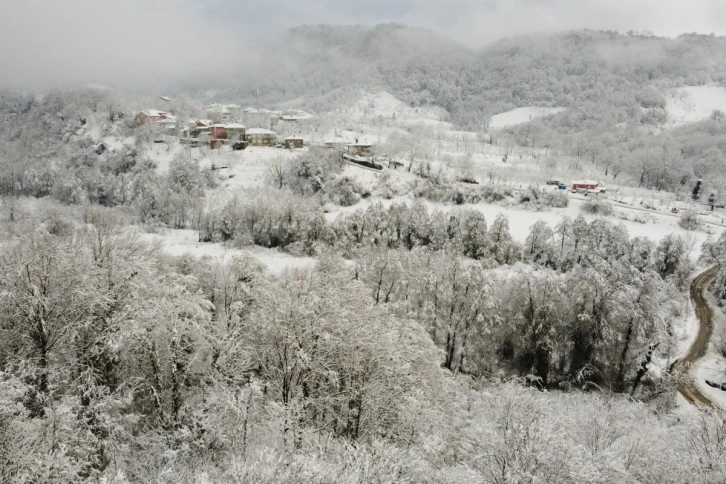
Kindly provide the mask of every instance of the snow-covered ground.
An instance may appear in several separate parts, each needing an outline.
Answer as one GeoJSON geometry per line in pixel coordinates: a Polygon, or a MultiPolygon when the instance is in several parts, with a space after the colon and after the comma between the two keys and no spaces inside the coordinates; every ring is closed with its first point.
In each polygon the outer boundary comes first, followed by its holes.
{"type": "Polygon", "coordinates": [[[712,112],[715,110],[726,112],[726,88],[715,86],[687,86],[678,89],[670,96],[666,100],[666,111],[668,118],[667,124],[671,126],[677,126],[688,123],[704,120],[711,116],[712,112]]]}
{"type": "Polygon", "coordinates": [[[679,321],[675,321],[674,336],[676,343],[676,353],[675,358],[671,361],[669,363],[686,354],[693,343],[696,339],[698,332],[699,322],[692,304],[690,298],[688,298],[687,317],[679,321]]]}
{"type": "Polygon", "coordinates": [[[408,125],[419,124],[446,127],[450,129],[451,125],[447,122],[448,114],[444,109],[432,106],[412,107],[385,91],[373,93],[363,93],[357,102],[353,103],[344,113],[349,117],[356,120],[371,120],[377,118],[394,119],[400,123],[408,125]]]}
{"type": "Polygon", "coordinates": [[[718,351],[718,345],[721,339],[726,337],[726,314],[723,313],[723,309],[717,306],[715,300],[711,295],[706,295],[709,304],[713,309],[713,332],[707,353],[693,368],[691,373],[695,376],[695,380],[699,390],[713,402],[722,409],[726,411],[726,391],[711,386],[706,384],[706,380],[720,384],[726,383],[726,358],[718,351]]]}
{"type": "Polygon", "coordinates": [[[243,249],[228,248],[219,243],[199,242],[198,237],[198,232],[194,230],[165,229],[159,233],[145,233],[141,234],[142,239],[149,242],[161,244],[161,248],[169,255],[178,256],[189,254],[195,257],[210,257],[217,260],[226,261],[235,256],[242,255],[250,255],[258,259],[270,272],[278,274],[289,268],[305,268],[314,266],[315,259],[310,257],[298,257],[273,249],[255,246],[250,246],[243,249]]]}
{"type": "Polygon", "coordinates": [[[489,122],[489,128],[502,128],[528,122],[536,118],[546,116],[553,115],[565,110],[567,108],[561,107],[541,107],[531,106],[517,108],[492,116],[489,122]]]}
{"type": "Polygon", "coordinates": [[[144,153],[144,156],[157,164],[157,173],[164,174],[168,173],[170,164],[176,157],[181,155],[186,152],[193,158],[199,157],[199,149],[189,147],[176,142],[166,142],[162,143],[151,143],[147,145],[148,147],[144,153]]]}
{"type": "Polygon", "coordinates": [[[285,167],[295,158],[306,152],[306,148],[292,150],[267,147],[256,147],[252,146],[244,150],[235,152],[231,151],[215,150],[220,152],[211,154],[208,160],[214,162],[217,167],[228,167],[217,171],[223,180],[220,185],[224,190],[235,191],[246,188],[257,188],[271,184],[271,170],[276,167],[285,167]]]}
{"type": "Polygon", "coordinates": [[[705,383],[707,380],[721,384],[726,382],[726,359],[717,355],[714,351],[710,351],[705,357],[699,361],[693,371],[698,389],[720,408],[726,410],[726,391],[711,386],[705,383]]]}

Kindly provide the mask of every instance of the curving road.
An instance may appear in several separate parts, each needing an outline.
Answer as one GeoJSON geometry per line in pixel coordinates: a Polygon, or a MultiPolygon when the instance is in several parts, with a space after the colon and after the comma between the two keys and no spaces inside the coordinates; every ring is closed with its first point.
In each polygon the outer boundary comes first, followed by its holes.
{"type": "MultiPolygon", "coordinates": [[[[713,324],[712,320],[713,310],[708,304],[704,295],[704,291],[718,270],[718,266],[714,266],[695,277],[690,286],[691,299],[699,322],[699,328],[697,336],[687,352],[683,357],[672,364],[670,369],[679,372],[688,371],[691,365],[704,356],[707,350],[713,330],[713,324]]],[[[685,399],[691,403],[704,405],[709,407],[713,406],[712,402],[701,392],[693,381],[686,381],[678,385],[678,390],[685,399]]]]}

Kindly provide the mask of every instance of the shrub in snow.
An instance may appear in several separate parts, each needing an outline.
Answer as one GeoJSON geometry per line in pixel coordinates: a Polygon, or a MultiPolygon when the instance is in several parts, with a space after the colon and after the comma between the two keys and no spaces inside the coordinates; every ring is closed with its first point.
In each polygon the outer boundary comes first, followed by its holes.
{"type": "Polygon", "coordinates": [[[332,175],[340,171],[341,167],[337,154],[320,149],[311,149],[309,152],[299,157],[290,165],[288,174],[283,176],[294,192],[298,192],[304,195],[318,192],[324,189],[325,182],[330,179],[332,175]]]}
{"type": "Polygon", "coordinates": [[[401,196],[409,194],[412,189],[411,184],[408,180],[397,177],[392,177],[388,172],[383,172],[381,176],[378,178],[378,182],[375,188],[375,194],[380,197],[389,200],[397,196],[401,196]]]}
{"type": "Polygon", "coordinates": [[[611,215],[613,212],[612,206],[610,202],[606,200],[598,198],[595,198],[583,205],[582,210],[587,213],[599,215],[611,215]]]}
{"type": "Polygon", "coordinates": [[[342,176],[334,179],[327,183],[325,187],[328,196],[333,203],[342,206],[351,206],[357,203],[362,197],[365,198],[371,194],[366,190],[353,178],[349,176],[342,176]]]}
{"type": "Polygon", "coordinates": [[[495,202],[503,200],[507,196],[511,196],[511,192],[509,192],[503,188],[490,185],[473,185],[457,183],[447,184],[442,184],[434,183],[430,180],[425,180],[421,181],[417,180],[414,189],[414,195],[435,202],[451,203],[457,205],[478,203],[482,201],[491,202],[495,202]]]}
{"type": "Polygon", "coordinates": [[[686,230],[699,230],[702,226],[702,224],[695,212],[691,210],[686,210],[688,211],[684,211],[680,217],[679,224],[680,227],[686,230]]]}
{"type": "Polygon", "coordinates": [[[423,180],[417,179],[413,189],[415,198],[424,198],[433,202],[439,202],[443,200],[444,194],[444,187],[426,179],[423,180]]]}
{"type": "Polygon", "coordinates": [[[519,202],[531,208],[540,209],[546,207],[553,207],[562,208],[567,206],[569,201],[567,194],[559,190],[558,191],[544,190],[534,187],[530,187],[527,191],[523,192],[520,196],[519,202]]]}

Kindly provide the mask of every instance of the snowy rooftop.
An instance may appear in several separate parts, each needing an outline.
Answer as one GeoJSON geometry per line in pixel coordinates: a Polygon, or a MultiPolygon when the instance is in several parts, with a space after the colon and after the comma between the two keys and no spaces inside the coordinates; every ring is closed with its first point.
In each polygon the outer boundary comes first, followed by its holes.
{"type": "Polygon", "coordinates": [[[573,184],[584,185],[598,185],[599,183],[598,181],[594,180],[585,179],[585,180],[574,181],[572,182],[573,184]]]}
{"type": "Polygon", "coordinates": [[[161,111],[154,109],[148,109],[141,112],[143,114],[150,117],[154,117],[167,116],[166,112],[161,111]]]}
{"type": "Polygon", "coordinates": [[[266,134],[271,135],[275,135],[277,134],[273,131],[263,128],[250,128],[245,132],[249,135],[264,135],[266,134]]]}
{"type": "Polygon", "coordinates": [[[212,112],[216,112],[227,113],[231,110],[240,109],[240,106],[235,104],[224,104],[214,103],[205,107],[205,111],[212,112]]]}
{"type": "Polygon", "coordinates": [[[315,116],[311,114],[302,110],[296,109],[292,109],[285,111],[281,114],[280,119],[283,120],[303,120],[311,118],[315,116]]]}
{"type": "Polygon", "coordinates": [[[248,107],[243,110],[244,113],[250,113],[271,114],[279,114],[279,112],[270,110],[263,108],[258,109],[253,107],[248,107]]]}
{"type": "Polygon", "coordinates": [[[288,140],[303,140],[302,136],[296,135],[292,135],[294,136],[289,136],[284,139],[288,140]]]}

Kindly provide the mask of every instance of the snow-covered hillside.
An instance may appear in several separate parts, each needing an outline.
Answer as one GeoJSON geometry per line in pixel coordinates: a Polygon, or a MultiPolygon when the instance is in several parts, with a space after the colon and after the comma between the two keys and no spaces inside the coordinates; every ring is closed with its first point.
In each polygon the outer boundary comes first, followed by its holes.
{"type": "Polygon", "coordinates": [[[349,107],[342,111],[353,120],[372,120],[376,118],[393,119],[404,125],[414,125],[418,124],[450,128],[451,124],[447,122],[448,114],[444,109],[432,106],[412,107],[385,91],[373,93],[363,93],[359,99],[349,107]]]}
{"type": "Polygon", "coordinates": [[[666,111],[668,118],[668,125],[673,126],[677,126],[688,123],[700,121],[709,118],[715,109],[726,112],[726,88],[715,86],[687,86],[678,89],[666,99],[666,111]]]}
{"type": "Polygon", "coordinates": [[[489,128],[503,128],[532,121],[534,119],[540,117],[553,115],[565,110],[567,108],[559,107],[541,107],[532,106],[528,107],[521,107],[492,116],[489,122],[489,128]]]}

